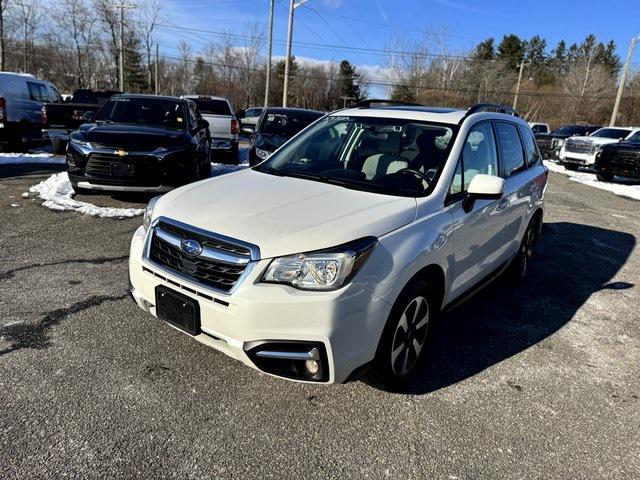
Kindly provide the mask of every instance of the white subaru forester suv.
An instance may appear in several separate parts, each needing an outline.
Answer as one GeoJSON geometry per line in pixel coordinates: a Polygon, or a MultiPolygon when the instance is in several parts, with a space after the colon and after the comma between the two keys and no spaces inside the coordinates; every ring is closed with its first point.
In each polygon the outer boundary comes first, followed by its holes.
{"type": "Polygon", "coordinates": [[[268,374],[300,381],[329,383],[346,381],[369,366],[391,383],[408,381],[423,353],[431,325],[439,312],[455,306],[505,270],[524,276],[542,225],[544,195],[548,176],[529,125],[506,107],[480,104],[466,111],[401,105],[380,106],[369,100],[355,108],[338,111],[317,120],[256,167],[184,186],[151,201],[131,244],[129,269],[132,296],[141,308],[204,343],[268,374]]]}

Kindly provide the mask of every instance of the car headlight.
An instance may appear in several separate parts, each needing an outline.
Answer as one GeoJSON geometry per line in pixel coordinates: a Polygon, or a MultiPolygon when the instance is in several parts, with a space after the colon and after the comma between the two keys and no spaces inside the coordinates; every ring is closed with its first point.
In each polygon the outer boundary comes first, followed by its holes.
{"type": "Polygon", "coordinates": [[[76,138],[72,137],[70,137],[70,143],[83,149],[93,149],[92,145],[90,142],[76,138]]]}
{"type": "Polygon", "coordinates": [[[155,205],[162,196],[156,196],[151,199],[148,204],[144,211],[143,216],[143,227],[145,231],[148,231],[150,225],[152,220],[153,212],[155,205]]]}
{"type": "Polygon", "coordinates": [[[255,149],[256,153],[257,156],[262,159],[266,159],[270,156],[270,152],[263,150],[260,149],[256,147],[255,149]]]}
{"type": "Polygon", "coordinates": [[[362,266],[372,251],[377,242],[376,237],[367,237],[327,250],[304,253],[274,258],[264,273],[261,281],[265,283],[273,283],[286,284],[302,290],[318,290],[325,291],[339,289],[354,277],[357,272],[362,266]]]}

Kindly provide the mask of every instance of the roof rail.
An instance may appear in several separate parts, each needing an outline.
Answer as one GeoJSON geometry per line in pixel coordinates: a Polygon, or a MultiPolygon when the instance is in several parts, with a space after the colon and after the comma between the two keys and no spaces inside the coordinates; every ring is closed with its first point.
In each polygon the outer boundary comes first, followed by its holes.
{"type": "Polygon", "coordinates": [[[460,121],[460,124],[467,117],[473,114],[481,112],[488,112],[501,113],[514,116],[519,117],[519,115],[516,110],[508,106],[497,104],[484,103],[480,103],[475,105],[468,109],[465,115],[460,121]]]}
{"type": "Polygon", "coordinates": [[[364,108],[362,109],[370,108],[374,104],[382,104],[388,106],[422,106],[421,104],[410,102],[396,100],[386,99],[366,99],[355,104],[352,108],[364,108]]]}

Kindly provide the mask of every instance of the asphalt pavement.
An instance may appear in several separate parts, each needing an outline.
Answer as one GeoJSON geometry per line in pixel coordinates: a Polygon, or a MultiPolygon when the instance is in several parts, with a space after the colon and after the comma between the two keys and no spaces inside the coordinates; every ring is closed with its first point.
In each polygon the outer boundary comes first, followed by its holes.
{"type": "MultiPolygon", "coordinates": [[[[1,166],[0,175],[0,478],[310,478],[553,479],[640,478],[640,262],[636,243],[640,230],[639,203],[569,181],[565,176],[551,173],[544,227],[529,279],[517,285],[498,281],[440,321],[418,380],[408,392],[386,393],[368,379],[343,385],[323,386],[298,384],[266,376],[193,340],[139,310],[126,295],[129,240],[142,218],[112,219],[49,210],[37,199],[20,197],[29,187],[51,174],[55,167],[1,166]]],[[[143,206],[145,198],[97,196],[79,198],[104,206],[143,206]]]]}

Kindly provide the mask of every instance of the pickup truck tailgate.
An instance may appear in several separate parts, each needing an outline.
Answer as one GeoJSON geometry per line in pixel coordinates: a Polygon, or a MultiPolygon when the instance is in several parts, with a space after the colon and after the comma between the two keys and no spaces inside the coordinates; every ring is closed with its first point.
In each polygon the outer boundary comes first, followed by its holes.
{"type": "Polygon", "coordinates": [[[209,124],[209,130],[212,138],[226,138],[230,139],[234,136],[231,132],[232,128],[232,121],[233,117],[229,116],[221,115],[203,114],[202,116],[209,124]]]}

